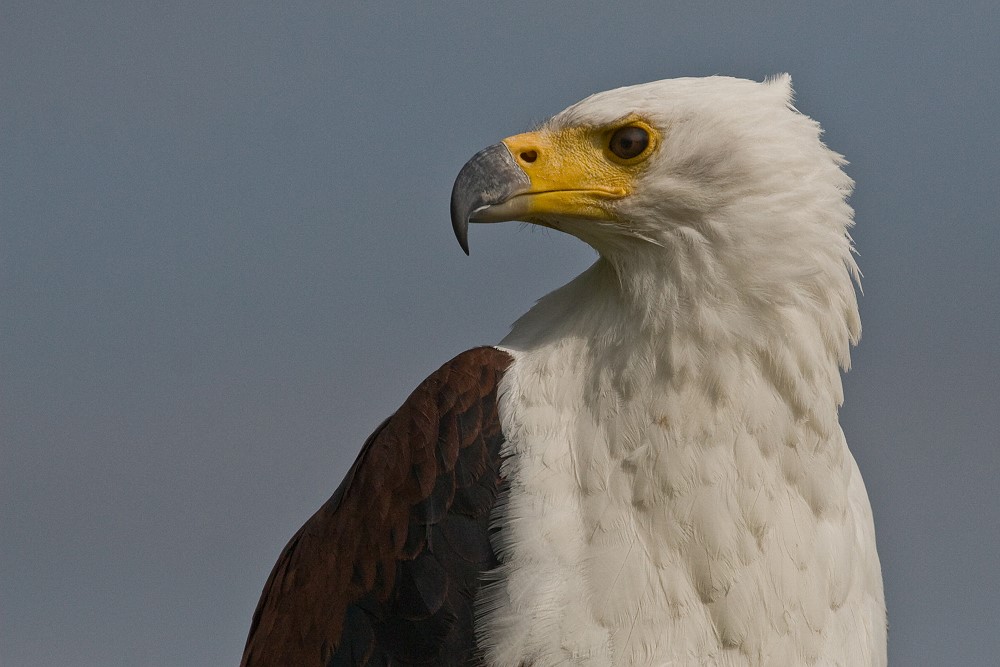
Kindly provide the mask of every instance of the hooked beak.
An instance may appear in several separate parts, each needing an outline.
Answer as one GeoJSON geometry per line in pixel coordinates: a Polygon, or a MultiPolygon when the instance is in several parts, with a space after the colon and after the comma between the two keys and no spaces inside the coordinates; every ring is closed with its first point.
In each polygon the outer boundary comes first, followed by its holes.
{"type": "Polygon", "coordinates": [[[615,202],[631,192],[635,173],[642,166],[615,164],[604,155],[599,138],[592,136],[588,128],[577,128],[559,132],[539,131],[512,136],[477,153],[461,170],[454,185],[451,202],[452,227],[463,250],[468,254],[468,223],[521,220],[559,229],[559,221],[568,219],[602,221],[616,221],[615,202]]]}
{"type": "Polygon", "coordinates": [[[469,220],[486,222],[507,219],[484,215],[488,208],[502,204],[518,194],[530,191],[531,182],[527,174],[517,164],[505,143],[497,143],[479,152],[463,166],[456,179],[451,196],[451,221],[457,240],[465,253],[469,255],[468,228],[469,220]]]}

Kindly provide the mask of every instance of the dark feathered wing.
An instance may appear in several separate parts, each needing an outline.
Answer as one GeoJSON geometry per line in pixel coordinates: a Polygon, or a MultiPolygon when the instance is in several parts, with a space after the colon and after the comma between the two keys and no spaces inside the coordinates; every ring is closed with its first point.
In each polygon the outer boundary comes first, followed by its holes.
{"type": "Polygon", "coordinates": [[[289,541],[273,569],[255,611],[241,665],[245,666],[474,665],[473,602],[484,573],[497,564],[489,539],[489,515],[501,491],[500,453],[503,437],[497,413],[497,384],[512,358],[496,348],[473,348],[450,361],[424,381],[404,404],[371,435],[341,486],[289,541]]]}

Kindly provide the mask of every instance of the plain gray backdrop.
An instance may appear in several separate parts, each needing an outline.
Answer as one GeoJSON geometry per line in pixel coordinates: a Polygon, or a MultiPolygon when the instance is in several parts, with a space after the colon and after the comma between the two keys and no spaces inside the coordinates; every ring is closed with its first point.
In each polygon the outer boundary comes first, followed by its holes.
{"type": "Polygon", "coordinates": [[[890,611],[890,659],[894,665],[996,665],[999,658],[1000,436],[1000,253],[999,11],[993,2],[791,3],[654,2],[385,4],[234,2],[35,2],[0,2],[0,665],[207,666],[237,664],[260,588],[285,541],[337,486],[365,437],[430,371],[464,348],[495,342],[534,300],[583,270],[595,256],[578,240],[514,224],[473,227],[469,259],[452,239],[447,202],[455,174],[471,154],[599,90],[666,77],[724,74],[760,79],[783,70],[792,73],[799,108],[824,124],[828,144],[852,161],[865,334],[848,375],[842,420],[872,497],[890,611]]]}

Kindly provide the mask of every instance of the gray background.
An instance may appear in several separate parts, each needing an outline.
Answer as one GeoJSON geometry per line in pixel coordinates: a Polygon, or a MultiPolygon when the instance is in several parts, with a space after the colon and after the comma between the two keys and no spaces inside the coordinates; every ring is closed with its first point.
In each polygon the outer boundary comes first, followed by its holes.
{"type": "Polygon", "coordinates": [[[367,433],[439,364],[469,346],[498,341],[518,314],[591,263],[593,252],[574,239],[511,224],[472,228],[470,259],[453,240],[446,212],[452,179],[470,154],[598,90],[660,78],[719,73],[755,78],[791,71],[802,110],[824,123],[828,144],[849,157],[856,195],[865,334],[847,381],[843,422],[872,494],[890,610],[890,655],[895,665],[995,665],[1000,654],[998,537],[1000,277],[998,83],[1000,13],[995,2],[939,3],[740,3],[549,3],[398,5],[160,2],[117,3],[1,2],[0,15],[0,654],[1,665],[221,665],[237,663],[259,589],[285,540],[333,491],[367,433]]]}

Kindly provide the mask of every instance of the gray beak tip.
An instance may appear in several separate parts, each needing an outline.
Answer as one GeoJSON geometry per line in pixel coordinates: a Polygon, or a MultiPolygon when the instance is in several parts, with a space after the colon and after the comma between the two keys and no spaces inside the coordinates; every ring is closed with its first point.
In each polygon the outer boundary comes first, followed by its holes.
{"type": "Polygon", "coordinates": [[[468,242],[467,233],[467,226],[463,227],[463,231],[461,232],[456,231],[456,237],[461,248],[464,253],[468,256],[470,255],[470,250],[468,242]]]}
{"type": "Polygon", "coordinates": [[[453,191],[451,206],[451,217],[453,230],[460,246],[466,255],[469,256],[468,231],[468,220],[470,213],[468,210],[463,210],[464,206],[457,202],[455,192],[453,191]]]}

